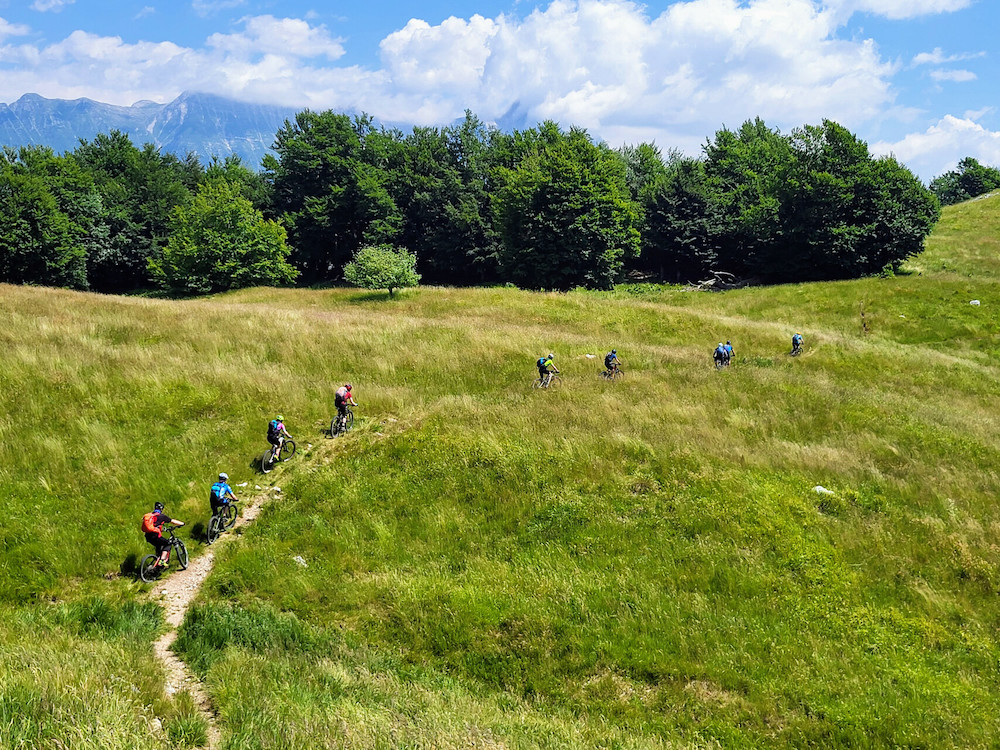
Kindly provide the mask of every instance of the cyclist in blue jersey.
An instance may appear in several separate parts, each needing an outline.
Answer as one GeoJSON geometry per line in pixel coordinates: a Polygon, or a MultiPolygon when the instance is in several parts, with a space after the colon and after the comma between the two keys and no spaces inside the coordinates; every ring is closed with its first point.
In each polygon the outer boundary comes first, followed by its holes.
{"type": "Polygon", "coordinates": [[[239,501],[234,494],[232,489],[228,483],[228,474],[224,473],[220,473],[217,482],[211,486],[210,495],[210,502],[213,516],[218,509],[228,504],[231,499],[234,503],[239,501]]]}

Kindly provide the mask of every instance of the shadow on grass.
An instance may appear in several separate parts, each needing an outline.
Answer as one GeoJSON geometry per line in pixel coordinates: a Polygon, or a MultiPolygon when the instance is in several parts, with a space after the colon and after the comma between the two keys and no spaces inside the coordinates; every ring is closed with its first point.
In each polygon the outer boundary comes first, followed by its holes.
{"type": "Polygon", "coordinates": [[[139,579],[139,566],[141,558],[132,552],[123,560],[119,567],[120,576],[139,579]]]}
{"type": "Polygon", "coordinates": [[[208,544],[207,531],[207,526],[204,522],[198,521],[192,525],[190,533],[192,539],[197,539],[202,542],[208,544]]]}
{"type": "Polygon", "coordinates": [[[397,292],[392,296],[386,291],[371,291],[369,292],[363,292],[349,297],[345,300],[349,304],[361,304],[371,302],[386,302],[399,300],[400,296],[397,292]]]}

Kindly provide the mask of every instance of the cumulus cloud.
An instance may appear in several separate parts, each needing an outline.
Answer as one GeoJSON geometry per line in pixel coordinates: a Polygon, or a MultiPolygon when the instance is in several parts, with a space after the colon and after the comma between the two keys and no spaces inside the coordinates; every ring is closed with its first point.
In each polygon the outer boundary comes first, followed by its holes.
{"type": "Polygon", "coordinates": [[[298,58],[322,56],[331,59],[337,59],[345,53],[341,40],[332,38],[324,26],[313,27],[303,20],[287,18],[280,19],[267,15],[244,19],[244,31],[236,34],[213,34],[207,41],[208,45],[222,52],[242,58],[271,54],[298,58]]]}
{"type": "Polygon", "coordinates": [[[622,0],[558,0],[522,19],[503,16],[493,19],[449,19],[435,27],[416,20],[384,40],[381,49],[384,72],[391,77],[398,100],[433,102],[426,115],[439,121],[460,115],[466,106],[491,119],[513,111],[529,122],[550,118],[583,126],[607,138],[641,129],[675,141],[703,137],[724,123],[736,125],[757,114],[778,124],[798,124],[830,117],[851,123],[872,117],[892,100],[889,79],[896,68],[881,60],[873,42],[836,39],[837,16],[810,0],[690,0],[670,5],[660,16],[648,17],[645,7],[622,0]]]}
{"type": "Polygon", "coordinates": [[[923,132],[909,134],[896,142],[881,142],[872,144],[871,149],[876,153],[891,154],[906,164],[924,179],[928,180],[955,167],[960,158],[972,156],[985,164],[1000,165],[1000,132],[987,129],[971,118],[947,115],[923,132]]]}
{"type": "Polygon", "coordinates": [[[977,79],[976,73],[966,70],[953,70],[937,69],[930,72],[931,79],[941,82],[945,81],[952,82],[969,82],[977,79]]]}

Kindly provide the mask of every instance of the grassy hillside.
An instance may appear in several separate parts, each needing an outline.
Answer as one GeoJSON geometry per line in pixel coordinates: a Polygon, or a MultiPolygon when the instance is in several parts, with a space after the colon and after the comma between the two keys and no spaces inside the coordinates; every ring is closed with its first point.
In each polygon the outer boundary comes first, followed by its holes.
{"type": "Polygon", "coordinates": [[[219,470],[253,486],[266,420],[281,410],[298,442],[318,447],[267,477],[283,487],[282,498],[225,551],[177,646],[214,695],[227,748],[375,747],[991,747],[1000,737],[997,472],[1000,425],[996,423],[1000,199],[948,208],[926,252],[896,278],[700,294],[660,287],[622,287],[610,293],[535,294],[511,290],[419,289],[394,300],[348,290],[252,290],[198,301],[168,302],[2,287],[0,332],[7,356],[0,378],[8,459],[0,469],[3,496],[0,652],[0,746],[151,747],[192,744],[190,706],[166,697],[147,647],[160,619],[128,572],[144,549],[137,519],[156,498],[189,524],[182,533],[197,555],[208,487],[219,470]],[[346,440],[325,441],[334,388],[347,377],[357,386],[359,424],[346,440]],[[550,349],[566,379],[561,390],[532,392],[533,358],[550,349]],[[624,383],[601,381],[599,354],[616,346],[629,370],[624,383]],[[714,372],[710,350],[726,338],[737,348],[734,368],[714,372]],[[803,357],[785,356],[795,329],[807,339],[803,357]],[[166,719],[167,739],[149,726],[153,715],[166,719]]]}

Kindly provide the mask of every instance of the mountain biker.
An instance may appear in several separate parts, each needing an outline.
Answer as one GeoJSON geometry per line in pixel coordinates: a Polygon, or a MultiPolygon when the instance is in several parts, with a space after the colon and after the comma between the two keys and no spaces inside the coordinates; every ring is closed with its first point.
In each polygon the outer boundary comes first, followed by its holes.
{"type": "Polygon", "coordinates": [[[729,365],[733,355],[733,348],[730,341],[728,339],[725,345],[726,357],[725,363],[727,366],[729,365]]]}
{"type": "Polygon", "coordinates": [[[540,357],[536,363],[538,370],[540,379],[544,385],[550,378],[552,374],[559,374],[560,371],[556,368],[553,361],[554,357],[554,353],[550,353],[546,356],[540,357]]]}
{"type": "Polygon", "coordinates": [[[164,512],[164,504],[158,501],[154,505],[154,510],[143,516],[141,528],[145,535],[146,541],[153,546],[158,558],[155,564],[159,567],[168,567],[170,545],[169,541],[163,538],[162,526],[167,523],[177,526],[186,525],[182,521],[168,517],[164,512]]]}
{"type": "Polygon", "coordinates": [[[792,336],[792,354],[796,353],[802,348],[803,340],[801,333],[797,332],[792,336]]]}
{"type": "Polygon", "coordinates": [[[284,443],[285,439],[292,439],[292,437],[287,431],[284,424],[282,415],[277,415],[275,419],[268,423],[267,438],[268,442],[275,448],[275,457],[280,454],[282,444],[284,443]]]}
{"type": "Polygon", "coordinates": [[[727,362],[727,351],[725,345],[720,341],[713,353],[713,358],[717,367],[723,367],[727,362]]]}
{"type": "Polygon", "coordinates": [[[346,420],[347,416],[347,407],[359,405],[353,400],[352,383],[346,383],[335,391],[335,403],[337,410],[338,420],[346,420]]]}
{"type": "Polygon", "coordinates": [[[230,499],[234,502],[239,502],[234,494],[232,489],[228,484],[228,474],[223,472],[219,474],[218,481],[211,486],[210,495],[210,502],[213,516],[218,509],[228,504],[230,499]]]}
{"type": "Polygon", "coordinates": [[[620,362],[617,357],[617,353],[615,349],[613,349],[605,356],[604,363],[609,375],[616,373],[621,363],[620,362]]]}

